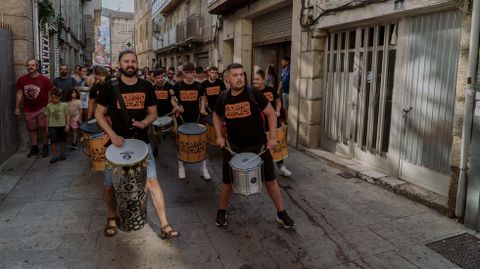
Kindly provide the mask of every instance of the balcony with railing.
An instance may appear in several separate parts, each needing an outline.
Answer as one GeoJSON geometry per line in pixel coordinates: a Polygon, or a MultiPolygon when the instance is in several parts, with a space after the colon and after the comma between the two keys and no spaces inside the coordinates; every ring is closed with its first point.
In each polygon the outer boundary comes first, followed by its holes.
{"type": "Polygon", "coordinates": [[[165,47],[172,46],[176,44],[177,43],[176,38],[176,27],[172,27],[168,32],[168,44],[163,47],[165,47]]]}
{"type": "Polygon", "coordinates": [[[162,35],[158,38],[154,36],[152,40],[152,48],[154,51],[162,48],[163,46],[163,38],[162,40],[163,35],[162,35]]]}
{"type": "Polygon", "coordinates": [[[187,19],[186,26],[186,41],[193,42],[201,42],[203,41],[204,29],[204,19],[203,15],[199,14],[192,14],[194,15],[190,15],[187,19]]]}
{"type": "Polygon", "coordinates": [[[162,47],[163,48],[169,46],[169,32],[167,31],[168,32],[164,32],[162,35],[163,42],[162,47]]]}
{"type": "Polygon", "coordinates": [[[176,30],[176,41],[177,43],[181,43],[185,42],[186,36],[186,23],[185,21],[178,24],[177,23],[176,30]]]}
{"type": "Polygon", "coordinates": [[[212,14],[223,14],[228,11],[233,9],[249,1],[241,0],[208,0],[208,4],[207,9],[208,7],[208,12],[212,14]]]}
{"type": "Polygon", "coordinates": [[[155,0],[155,1],[152,6],[152,16],[154,16],[158,13],[168,13],[172,11],[179,3],[183,1],[184,0],[155,0]]]}

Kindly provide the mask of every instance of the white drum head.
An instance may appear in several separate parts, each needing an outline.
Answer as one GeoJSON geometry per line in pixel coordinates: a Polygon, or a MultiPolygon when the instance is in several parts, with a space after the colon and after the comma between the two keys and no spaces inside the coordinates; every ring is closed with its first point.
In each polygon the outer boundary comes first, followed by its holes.
{"type": "Polygon", "coordinates": [[[201,134],[207,131],[207,129],[204,125],[197,123],[187,123],[180,125],[178,128],[178,132],[189,135],[196,135],[201,134]]]}
{"type": "Polygon", "coordinates": [[[158,117],[153,123],[154,126],[165,126],[171,123],[174,120],[170,117],[164,116],[160,117],[158,117]]]}
{"type": "Polygon", "coordinates": [[[107,148],[106,153],[106,159],[110,162],[119,165],[123,165],[121,166],[127,165],[134,164],[142,160],[147,156],[148,152],[148,147],[146,143],[140,140],[134,139],[125,139],[123,147],[118,147],[112,144],[107,148]]]}
{"type": "Polygon", "coordinates": [[[233,168],[240,170],[248,170],[256,168],[260,166],[262,162],[262,161],[261,157],[254,153],[248,152],[244,152],[246,153],[240,153],[232,157],[230,164],[233,168]]]}

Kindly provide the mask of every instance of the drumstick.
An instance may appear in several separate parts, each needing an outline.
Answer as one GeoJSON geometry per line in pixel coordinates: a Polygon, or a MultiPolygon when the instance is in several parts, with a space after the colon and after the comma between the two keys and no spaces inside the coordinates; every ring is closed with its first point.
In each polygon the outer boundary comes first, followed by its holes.
{"type": "Polygon", "coordinates": [[[246,165],[254,159],[261,156],[263,154],[268,150],[264,150],[262,151],[258,154],[248,160],[244,163],[241,165],[244,166],[246,165]]]}
{"type": "Polygon", "coordinates": [[[171,112],[163,116],[166,117],[167,117],[173,114],[173,111],[171,111],[171,112]]]}
{"type": "Polygon", "coordinates": [[[231,148],[227,146],[223,147],[233,155],[234,155],[238,154],[233,151],[234,150],[229,149],[231,148]]]}

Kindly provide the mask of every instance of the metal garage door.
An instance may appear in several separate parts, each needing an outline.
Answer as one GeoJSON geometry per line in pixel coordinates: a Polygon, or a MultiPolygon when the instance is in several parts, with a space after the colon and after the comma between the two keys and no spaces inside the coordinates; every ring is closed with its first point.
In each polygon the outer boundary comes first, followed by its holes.
{"type": "Polygon", "coordinates": [[[278,42],[287,41],[291,40],[292,30],[292,6],[288,6],[272,12],[261,16],[253,20],[253,43],[257,44],[270,41],[274,41],[278,42]]]}

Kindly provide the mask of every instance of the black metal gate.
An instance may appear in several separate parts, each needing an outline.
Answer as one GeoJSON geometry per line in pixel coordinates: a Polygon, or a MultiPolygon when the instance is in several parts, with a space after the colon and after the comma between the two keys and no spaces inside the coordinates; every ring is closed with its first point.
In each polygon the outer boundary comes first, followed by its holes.
{"type": "Polygon", "coordinates": [[[18,134],[18,117],[14,114],[15,104],[15,98],[16,94],[15,87],[14,64],[13,57],[13,44],[11,27],[0,22],[0,104],[0,163],[2,163],[16,151],[19,143],[18,134]]]}

